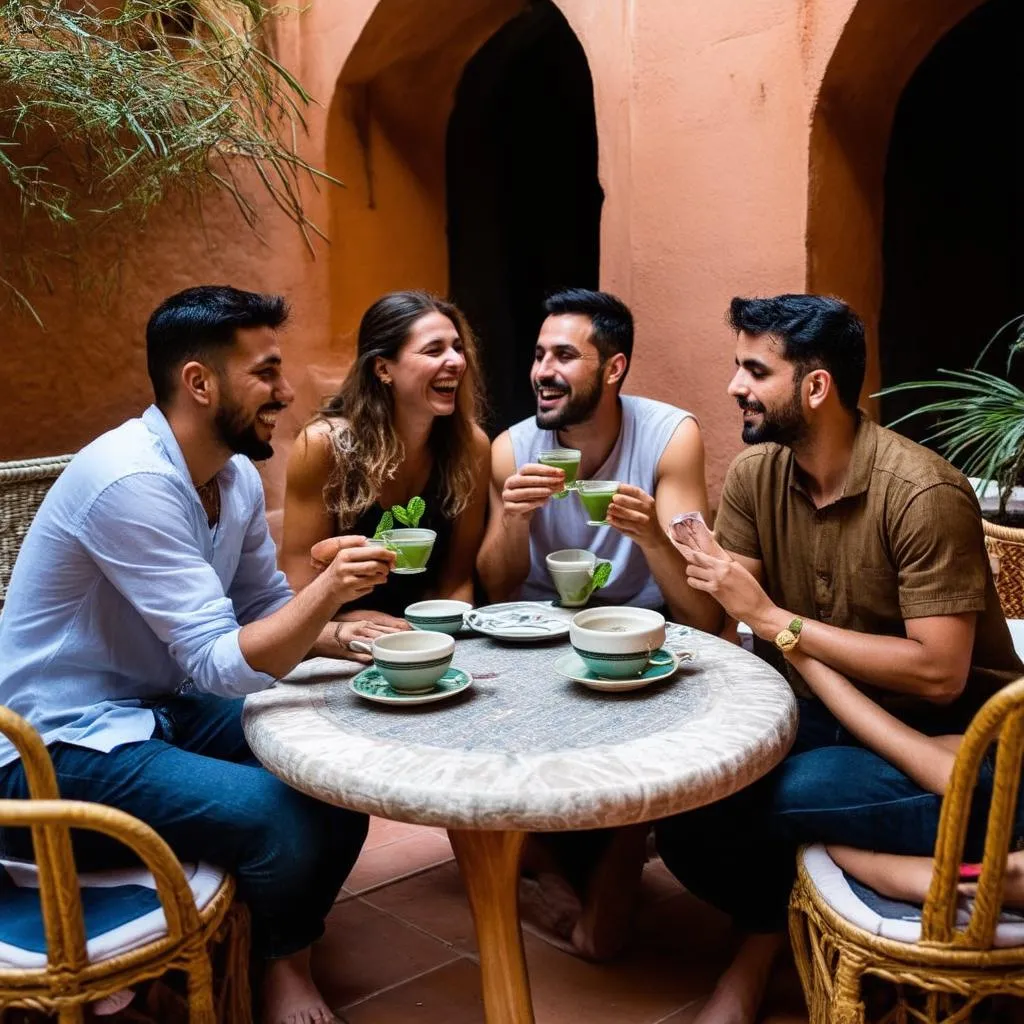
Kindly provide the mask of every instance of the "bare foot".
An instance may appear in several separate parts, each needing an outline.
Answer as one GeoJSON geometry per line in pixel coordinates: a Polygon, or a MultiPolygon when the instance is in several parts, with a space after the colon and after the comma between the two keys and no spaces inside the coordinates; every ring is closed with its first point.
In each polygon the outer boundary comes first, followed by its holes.
{"type": "Polygon", "coordinates": [[[613,957],[621,950],[627,939],[646,856],[649,826],[645,824],[617,830],[597,864],[589,880],[583,911],[572,932],[572,942],[580,956],[601,962],[613,957]]]}
{"type": "Polygon", "coordinates": [[[263,1018],[266,1024],[340,1024],[339,1020],[328,1007],[313,980],[310,969],[310,949],[307,948],[291,956],[266,961],[263,985],[263,1018]]]}
{"type": "Polygon", "coordinates": [[[580,901],[571,885],[559,874],[544,872],[533,879],[520,878],[519,891],[521,919],[524,925],[530,925],[548,942],[568,952],[575,952],[571,942],[573,930],[582,912],[580,901]]]}
{"type": "Polygon", "coordinates": [[[754,1024],[765,992],[771,967],[776,955],[783,945],[785,937],[783,933],[749,934],[743,941],[733,961],[720,978],[712,995],[691,1024],[754,1024]]]}

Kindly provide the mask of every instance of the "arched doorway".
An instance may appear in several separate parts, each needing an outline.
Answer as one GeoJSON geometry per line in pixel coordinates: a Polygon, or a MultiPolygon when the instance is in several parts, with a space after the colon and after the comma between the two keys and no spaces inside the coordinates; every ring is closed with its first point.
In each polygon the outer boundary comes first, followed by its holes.
{"type": "MultiPolygon", "coordinates": [[[[1024,310],[1024,266],[1019,243],[1024,234],[1024,192],[1019,159],[1022,91],[1015,68],[1024,15],[1018,0],[988,0],[943,37],[918,68],[900,97],[893,124],[885,175],[883,243],[883,293],[879,324],[880,371],[882,385],[933,377],[937,368],[961,369],[972,363],[996,328],[1024,310]]],[[[888,423],[921,403],[920,394],[897,394],[882,400],[881,420],[888,423]]],[[[898,429],[920,440],[931,426],[915,418],[898,429]]],[[[1005,367],[1006,349],[991,352],[985,367],[998,373],[1005,367]]],[[[1018,384],[1024,376],[1017,365],[1018,384]]]]}
{"type": "Polygon", "coordinates": [[[807,290],[835,294],[847,300],[863,316],[868,335],[868,362],[864,395],[877,390],[881,382],[878,335],[883,288],[883,234],[886,160],[896,107],[907,83],[938,41],[981,4],[984,0],[938,0],[924,5],[912,0],[859,0],[844,27],[825,72],[813,112],[810,141],[807,234],[807,290]]]}
{"type": "Polygon", "coordinates": [[[447,220],[450,294],[467,314],[480,338],[490,400],[488,429],[494,434],[535,411],[535,402],[527,380],[545,295],[565,286],[598,287],[600,215],[603,195],[598,179],[598,151],[592,79],[584,50],[559,9],[549,0],[535,0],[497,31],[468,61],[458,86],[448,127],[446,149],[447,220]]]}

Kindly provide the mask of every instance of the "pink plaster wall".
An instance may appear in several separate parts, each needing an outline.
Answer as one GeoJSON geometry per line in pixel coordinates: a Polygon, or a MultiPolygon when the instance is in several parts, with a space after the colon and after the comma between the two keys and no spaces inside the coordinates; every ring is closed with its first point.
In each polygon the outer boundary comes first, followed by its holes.
{"type": "MultiPolygon", "coordinates": [[[[313,161],[344,174],[348,189],[307,189],[309,213],[331,233],[331,244],[315,243],[315,259],[291,225],[266,202],[260,241],[246,230],[228,201],[212,196],[199,213],[171,205],[154,219],[144,237],[123,239],[124,258],[106,306],[70,289],[66,276],[55,271],[55,294],[32,293],[48,328],[43,333],[28,319],[4,316],[1,342],[7,368],[15,382],[0,410],[0,459],[73,450],[149,402],[141,334],[147,314],[164,295],[189,284],[227,281],[241,287],[284,292],[296,314],[286,339],[286,359],[300,398],[281,434],[284,442],[348,363],[357,314],[378,292],[411,284],[445,287],[443,132],[460,66],[521,0],[438,0],[426,6],[421,0],[315,0],[305,13],[290,13],[276,28],[278,53],[317,99],[303,153],[313,161]],[[374,112],[379,180],[375,208],[368,209],[360,142],[337,85],[373,81],[384,99],[374,112]]],[[[722,319],[731,296],[804,289],[810,275],[815,286],[832,291],[843,279],[842,259],[814,277],[808,265],[808,201],[812,129],[818,96],[833,54],[858,0],[735,0],[721,4],[652,0],[560,0],[559,5],[585,47],[594,80],[604,206],[602,226],[602,283],[632,304],[639,330],[629,389],[689,407],[704,423],[713,501],[729,461],[740,447],[738,417],[724,390],[732,368],[732,339],[722,319]]],[[[860,7],[893,6],[884,31],[911,34],[922,57],[967,0],[859,0],[860,7]]],[[[281,506],[282,453],[264,471],[271,509],[281,506]]],[[[864,59],[863,76],[885,76],[886,68],[864,59]]],[[[0,244],[11,243],[8,229],[0,196],[0,244]]],[[[848,253],[847,263],[878,258],[863,250],[848,253]]],[[[97,250],[95,263],[115,266],[112,254],[97,250]]],[[[829,203],[828,176],[819,186],[819,202],[829,203]]],[[[865,208],[861,217],[878,219],[881,211],[865,208]]]]}

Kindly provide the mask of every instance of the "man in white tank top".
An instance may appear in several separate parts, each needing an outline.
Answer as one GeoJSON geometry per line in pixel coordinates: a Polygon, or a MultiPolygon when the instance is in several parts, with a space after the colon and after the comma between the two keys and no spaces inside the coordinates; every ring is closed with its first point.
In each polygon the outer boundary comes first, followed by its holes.
{"type": "MultiPolygon", "coordinates": [[[[715,631],[722,614],[712,601],[686,583],[686,563],[666,534],[673,515],[687,511],[708,512],[701,431],[693,415],[667,404],[619,393],[633,353],[633,318],[628,308],[611,294],[572,288],[548,298],[530,379],[537,398],[536,420],[526,419],[499,436],[492,445],[492,479],[489,523],[476,565],[490,600],[557,598],[546,568],[546,554],[560,549],[583,548],[612,563],[612,575],[600,594],[603,603],[664,608],[672,619],[715,631]],[[552,499],[563,487],[564,471],[538,463],[539,452],[562,447],[581,451],[578,479],[621,481],[607,513],[607,526],[591,527],[576,496],[552,499]]],[[[567,922],[563,934],[583,956],[600,960],[615,953],[623,941],[645,856],[647,825],[632,828],[535,836],[527,846],[523,867],[537,878],[546,916],[567,922]],[[582,897],[564,878],[568,874],[582,886],[582,897]]]]}
{"type": "Polygon", "coordinates": [[[714,631],[720,626],[720,611],[706,596],[686,585],[686,563],[668,536],[669,521],[677,513],[697,510],[708,513],[702,436],[696,419],[690,413],[658,401],[619,394],[632,356],[633,318],[627,306],[610,294],[571,288],[548,298],[530,379],[537,398],[537,417],[517,423],[493,441],[490,518],[476,567],[491,601],[554,599],[558,597],[544,560],[550,552],[568,548],[585,548],[613,565],[609,582],[600,592],[601,603],[665,609],[671,619],[714,631]],[[551,500],[563,487],[564,471],[538,463],[539,452],[562,447],[581,451],[578,479],[618,480],[621,484],[607,512],[608,526],[590,526],[576,496],[551,500]]]}

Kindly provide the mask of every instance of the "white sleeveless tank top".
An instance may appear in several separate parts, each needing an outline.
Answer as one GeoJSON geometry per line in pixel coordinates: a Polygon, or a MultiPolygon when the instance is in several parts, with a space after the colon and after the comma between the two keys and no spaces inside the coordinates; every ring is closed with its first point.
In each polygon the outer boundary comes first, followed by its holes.
{"type": "MultiPolygon", "coordinates": [[[[577,548],[590,550],[600,559],[613,563],[610,582],[598,592],[600,603],[660,609],[665,601],[640,548],[613,527],[589,527],[578,497],[571,493],[566,499],[548,501],[532,515],[530,534],[530,571],[517,596],[525,600],[550,600],[558,596],[546,567],[545,556],[558,549],[577,548]]],[[[592,479],[615,480],[640,487],[649,494],[654,495],[657,466],[667,444],[680,423],[693,414],[662,402],[636,396],[622,396],[622,423],[618,440],[606,460],[592,475],[592,479]]],[[[538,428],[533,417],[513,425],[509,430],[517,468],[536,460],[540,451],[561,446],[554,432],[538,428]]]]}

